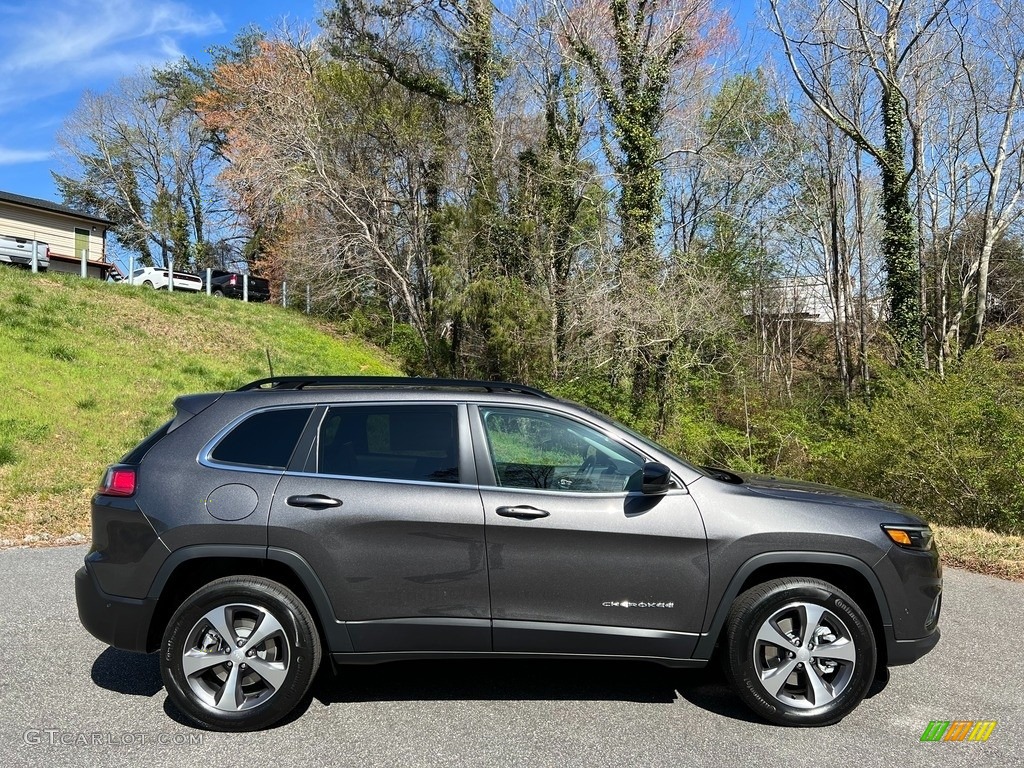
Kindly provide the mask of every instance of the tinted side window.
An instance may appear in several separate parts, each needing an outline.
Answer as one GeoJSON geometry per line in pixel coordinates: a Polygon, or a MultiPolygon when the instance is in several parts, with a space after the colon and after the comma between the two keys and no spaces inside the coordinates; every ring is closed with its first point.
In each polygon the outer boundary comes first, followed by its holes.
{"type": "Polygon", "coordinates": [[[643,457],[591,428],[572,420],[553,414],[534,411],[488,408],[481,409],[495,473],[499,486],[578,492],[615,492],[638,489],[642,478],[643,457]]]}
{"type": "Polygon", "coordinates": [[[292,453],[311,413],[313,408],[292,408],[260,412],[244,420],[219,442],[209,457],[217,462],[278,469],[286,468],[292,453]]]}
{"type": "Polygon", "coordinates": [[[457,406],[432,406],[381,405],[330,408],[322,424],[319,439],[319,472],[324,474],[455,483],[459,482],[457,406]]]}

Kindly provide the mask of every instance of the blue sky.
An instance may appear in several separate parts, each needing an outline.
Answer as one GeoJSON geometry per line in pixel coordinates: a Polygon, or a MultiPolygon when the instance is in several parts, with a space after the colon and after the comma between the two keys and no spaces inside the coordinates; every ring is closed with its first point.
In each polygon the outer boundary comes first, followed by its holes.
{"type": "MultiPolygon", "coordinates": [[[[59,202],[49,171],[60,168],[54,154],[56,133],[85,90],[100,92],[109,88],[121,77],[189,55],[204,59],[204,52],[212,46],[230,43],[245,26],[254,24],[264,29],[275,29],[283,18],[292,26],[316,21],[323,0],[180,0],[0,0],[0,121],[0,190],[59,202]]],[[[735,0],[723,3],[741,29],[750,22],[754,0],[735,0]]]]}
{"type": "Polygon", "coordinates": [[[314,22],[318,15],[316,0],[208,0],[204,2],[151,0],[0,0],[0,119],[0,190],[59,202],[49,171],[58,167],[54,157],[55,135],[85,90],[102,91],[112,86],[120,77],[188,55],[201,57],[210,46],[230,43],[243,27],[252,24],[271,30],[286,16],[289,23],[314,22]]]}

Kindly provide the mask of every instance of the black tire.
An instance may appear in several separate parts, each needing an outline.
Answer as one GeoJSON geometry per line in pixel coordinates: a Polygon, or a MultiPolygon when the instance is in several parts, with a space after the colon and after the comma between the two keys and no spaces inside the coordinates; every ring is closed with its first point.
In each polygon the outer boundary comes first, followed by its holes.
{"type": "Polygon", "coordinates": [[[320,637],[310,612],[296,595],[280,584],[254,575],[219,578],[196,591],[181,604],[170,620],[163,637],[160,662],[162,676],[170,698],[180,711],[202,728],[240,732],[265,729],[290,714],[305,699],[321,661],[320,637]],[[247,650],[244,644],[248,636],[269,633],[247,650]],[[185,671],[186,653],[190,669],[185,671]]]}
{"type": "Polygon", "coordinates": [[[874,633],[864,613],[852,598],[831,584],[812,578],[785,578],[771,581],[752,588],[738,596],[731,609],[726,625],[726,643],[724,664],[728,678],[738,696],[755,712],[770,722],[792,726],[822,726],[838,722],[855,708],[868,692],[874,678],[877,655],[874,633]]]}
{"type": "Polygon", "coordinates": [[[218,290],[214,290],[212,295],[217,298],[224,298],[225,294],[222,290],[216,289],[218,290]]]}
{"type": "Polygon", "coordinates": [[[151,289],[155,288],[154,284],[149,280],[145,280],[142,285],[147,288],[151,289]]]}

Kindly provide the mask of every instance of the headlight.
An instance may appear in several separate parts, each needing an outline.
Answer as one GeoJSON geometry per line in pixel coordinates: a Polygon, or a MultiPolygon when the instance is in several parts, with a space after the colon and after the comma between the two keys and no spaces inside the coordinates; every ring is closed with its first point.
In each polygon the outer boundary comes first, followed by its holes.
{"type": "Polygon", "coordinates": [[[933,531],[927,526],[881,525],[883,530],[894,543],[904,548],[925,551],[933,548],[933,531]]]}

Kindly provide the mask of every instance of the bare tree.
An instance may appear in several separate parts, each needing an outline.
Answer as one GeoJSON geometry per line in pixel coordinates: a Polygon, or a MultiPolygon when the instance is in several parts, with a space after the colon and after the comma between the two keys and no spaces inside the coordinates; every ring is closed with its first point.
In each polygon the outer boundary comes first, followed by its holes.
{"type": "Polygon", "coordinates": [[[970,265],[969,275],[975,277],[974,302],[966,340],[968,347],[980,342],[985,323],[989,299],[989,276],[993,249],[1008,227],[1021,216],[1020,200],[1024,189],[1024,134],[1020,126],[1024,61],[1024,6],[1014,0],[1001,0],[994,3],[980,3],[967,18],[973,28],[969,32],[966,23],[955,28],[963,73],[974,114],[972,138],[979,163],[978,180],[984,196],[979,247],[970,265]]]}
{"type": "Polygon", "coordinates": [[[980,342],[992,300],[989,284],[994,251],[1022,216],[1021,196],[1024,191],[1024,128],[1021,124],[1021,92],[1024,69],[1024,36],[1019,18],[1022,9],[1016,1],[968,5],[945,27],[943,36],[922,50],[929,64],[915,75],[912,95],[915,151],[921,171],[917,183],[923,264],[927,269],[928,324],[936,368],[942,373],[949,356],[980,342]]]}
{"type": "Polygon", "coordinates": [[[113,90],[101,94],[87,93],[65,123],[58,139],[71,171],[53,176],[64,200],[112,219],[119,243],[145,260],[173,258],[183,269],[206,260],[212,241],[239,236],[235,218],[213,182],[223,164],[208,142],[208,135],[193,114],[182,110],[152,75],[141,74],[121,81],[113,90]]]}
{"type": "Polygon", "coordinates": [[[221,63],[212,74],[213,88],[198,101],[206,125],[224,135],[223,151],[232,163],[221,177],[240,207],[267,232],[269,258],[282,262],[269,267],[302,275],[302,281],[315,286],[318,305],[330,314],[357,305],[375,307],[416,330],[428,367],[444,331],[442,314],[434,311],[439,300],[429,241],[428,204],[432,186],[445,180],[430,177],[436,132],[423,98],[385,83],[357,67],[332,61],[319,45],[302,34],[261,42],[250,56],[221,63]]]}
{"type": "Polygon", "coordinates": [[[585,0],[562,10],[566,38],[593,78],[608,122],[604,137],[607,157],[620,185],[619,207],[623,265],[640,270],[649,277],[656,268],[655,233],[662,216],[661,137],[669,106],[667,98],[673,78],[685,70],[696,67],[724,39],[722,20],[714,14],[709,0],[658,0],[654,2],[631,2],[627,0],[585,0]]]}
{"type": "Polygon", "coordinates": [[[875,160],[882,174],[881,203],[884,225],[882,249],[886,264],[890,325],[904,361],[921,359],[921,318],[917,237],[909,189],[915,170],[912,160],[908,166],[908,101],[905,89],[908,67],[912,66],[915,50],[946,16],[947,0],[843,0],[825,5],[798,0],[771,0],[774,28],[783,43],[785,55],[799,87],[818,111],[875,160]],[[842,83],[848,74],[863,71],[870,73],[879,109],[855,112],[846,98],[842,83]],[[877,115],[872,123],[865,120],[865,115],[877,115]]]}

